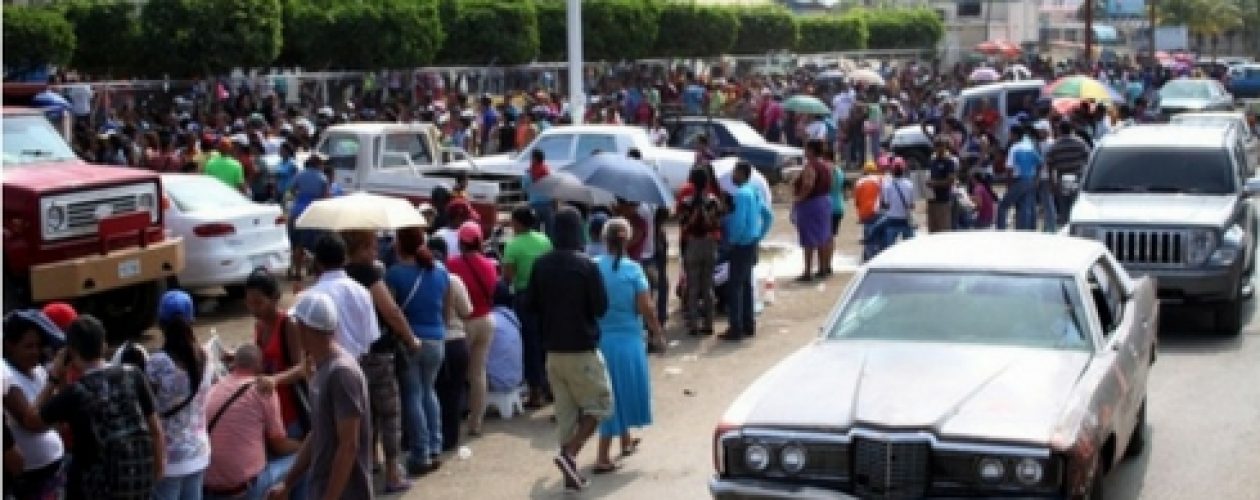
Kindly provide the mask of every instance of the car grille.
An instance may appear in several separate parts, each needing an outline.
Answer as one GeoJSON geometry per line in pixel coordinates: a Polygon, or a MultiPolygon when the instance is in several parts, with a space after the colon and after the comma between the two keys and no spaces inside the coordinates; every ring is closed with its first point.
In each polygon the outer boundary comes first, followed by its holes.
{"type": "Polygon", "coordinates": [[[97,210],[103,205],[107,205],[111,208],[108,214],[123,214],[137,211],[137,198],[133,195],[125,195],[96,200],[84,201],[72,203],[67,206],[68,227],[71,231],[84,228],[94,228],[98,221],[97,210]]]}
{"type": "Polygon", "coordinates": [[[1162,267],[1180,267],[1186,264],[1186,245],[1188,241],[1185,231],[1171,230],[1103,229],[1101,233],[1102,241],[1116,258],[1123,264],[1162,267]]]}
{"type": "Polygon", "coordinates": [[[931,453],[928,441],[891,441],[861,438],[854,441],[853,462],[853,479],[854,491],[859,497],[868,498],[898,499],[923,497],[928,490],[931,453]]]}

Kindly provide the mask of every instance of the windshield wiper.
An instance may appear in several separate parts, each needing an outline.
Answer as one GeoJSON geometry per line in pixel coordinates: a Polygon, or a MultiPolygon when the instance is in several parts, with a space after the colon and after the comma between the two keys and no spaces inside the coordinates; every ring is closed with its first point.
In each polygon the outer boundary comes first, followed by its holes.
{"type": "Polygon", "coordinates": [[[1155,193],[1197,193],[1201,191],[1196,188],[1188,188],[1173,186],[1155,185],[1157,186],[1147,186],[1144,190],[1155,193]]]}
{"type": "Polygon", "coordinates": [[[1097,186],[1091,187],[1085,190],[1086,192],[1105,193],[1128,192],[1144,192],[1147,190],[1140,186],[1102,185],[1104,186],[1097,186]]]}
{"type": "Polygon", "coordinates": [[[43,157],[49,157],[53,156],[53,152],[48,150],[34,149],[26,149],[18,151],[22,156],[43,157]]]}

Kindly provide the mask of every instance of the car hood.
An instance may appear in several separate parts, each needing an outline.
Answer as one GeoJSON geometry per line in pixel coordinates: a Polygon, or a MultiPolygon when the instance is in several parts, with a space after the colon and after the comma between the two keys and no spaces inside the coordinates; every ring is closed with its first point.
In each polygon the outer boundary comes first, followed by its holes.
{"type": "Polygon", "coordinates": [[[478,157],[472,160],[463,160],[446,164],[444,167],[450,170],[466,170],[477,171],[494,174],[513,175],[520,175],[521,171],[516,161],[511,154],[501,154],[478,157]]]}
{"type": "Polygon", "coordinates": [[[136,168],[96,165],[76,160],[49,162],[5,166],[3,174],[5,189],[19,188],[33,192],[50,192],[87,189],[148,181],[153,182],[157,180],[157,175],[150,171],[136,168]]]}
{"type": "Polygon", "coordinates": [[[1201,109],[1206,107],[1210,104],[1210,100],[1205,98],[1164,98],[1160,100],[1159,105],[1161,109],[1184,109],[1188,110],[1201,109]]]}
{"type": "Polygon", "coordinates": [[[726,422],[745,426],[792,427],[846,429],[858,426],[928,430],[943,438],[970,438],[1031,443],[1050,443],[1091,354],[1079,351],[914,342],[824,341],[807,347],[787,359],[756,382],[727,413],[726,422]]]}
{"type": "Polygon", "coordinates": [[[1235,211],[1236,197],[1227,195],[1205,195],[1138,193],[1082,193],[1073,205],[1070,219],[1072,224],[1119,223],[1221,226],[1235,211]]]}

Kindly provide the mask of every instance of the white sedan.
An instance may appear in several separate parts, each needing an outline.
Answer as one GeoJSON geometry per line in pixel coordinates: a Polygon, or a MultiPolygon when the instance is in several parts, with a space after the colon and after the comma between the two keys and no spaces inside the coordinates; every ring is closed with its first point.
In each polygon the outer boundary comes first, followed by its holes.
{"type": "Polygon", "coordinates": [[[290,265],[291,251],[286,229],[286,218],[279,205],[254,203],[215,178],[197,174],[164,174],[162,180],[167,200],[164,210],[166,227],[173,235],[183,237],[186,267],[178,276],[180,286],[186,288],[225,287],[230,295],[241,295],[243,282],[255,268],[264,267],[276,274],[283,274],[290,265]]]}

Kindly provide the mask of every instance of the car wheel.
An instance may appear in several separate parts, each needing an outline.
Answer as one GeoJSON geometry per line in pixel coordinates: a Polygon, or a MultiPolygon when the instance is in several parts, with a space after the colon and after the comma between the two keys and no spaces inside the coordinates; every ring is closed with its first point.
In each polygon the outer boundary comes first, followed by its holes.
{"type": "Polygon", "coordinates": [[[1147,403],[1145,398],[1144,398],[1139,409],[1138,415],[1127,447],[1125,451],[1125,458],[1132,459],[1142,454],[1147,444],[1147,403]]]}
{"type": "Polygon", "coordinates": [[[160,279],[89,296],[83,299],[82,310],[98,317],[106,327],[108,343],[114,344],[138,338],[147,329],[155,323],[159,301],[166,288],[166,279],[160,279]]]}
{"type": "Polygon", "coordinates": [[[1217,329],[1223,333],[1230,336],[1239,334],[1242,328],[1243,302],[1240,297],[1236,299],[1218,304],[1214,305],[1214,323],[1217,329]]]}

